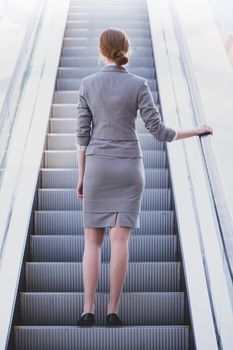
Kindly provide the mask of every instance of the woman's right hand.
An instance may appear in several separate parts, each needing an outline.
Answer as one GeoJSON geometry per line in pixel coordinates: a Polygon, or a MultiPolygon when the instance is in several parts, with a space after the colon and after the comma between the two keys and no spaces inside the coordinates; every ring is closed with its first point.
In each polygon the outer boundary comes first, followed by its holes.
{"type": "Polygon", "coordinates": [[[83,179],[79,179],[78,182],[76,189],[76,194],[78,199],[83,199],[83,179]]]}
{"type": "Polygon", "coordinates": [[[205,135],[209,134],[213,134],[213,130],[210,126],[206,125],[202,125],[204,126],[196,127],[195,130],[197,134],[197,136],[205,135]]]}

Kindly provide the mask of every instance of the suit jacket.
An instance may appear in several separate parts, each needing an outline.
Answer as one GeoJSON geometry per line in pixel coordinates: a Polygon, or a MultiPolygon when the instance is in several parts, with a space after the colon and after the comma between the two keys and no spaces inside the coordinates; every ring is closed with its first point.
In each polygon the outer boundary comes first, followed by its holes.
{"type": "Polygon", "coordinates": [[[120,67],[115,64],[110,64],[95,73],[82,78],[79,90],[77,125],[76,131],[77,141],[76,145],[80,148],[86,149],[86,154],[94,153],[95,144],[99,149],[100,144],[100,140],[108,146],[103,148],[99,154],[111,153],[116,156],[118,144],[119,151],[122,151],[120,147],[124,145],[124,141],[128,141],[127,145],[129,155],[142,156],[142,152],[139,144],[139,140],[135,126],[138,109],[140,111],[140,115],[149,131],[157,140],[171,142],[176,138],[177,131],[163,124],[158,108],[155,104],[149,87],[147,79],[129,72],[125,66],[120,67]],[[129,150],[131,146],[131,154],[129,150]]]}

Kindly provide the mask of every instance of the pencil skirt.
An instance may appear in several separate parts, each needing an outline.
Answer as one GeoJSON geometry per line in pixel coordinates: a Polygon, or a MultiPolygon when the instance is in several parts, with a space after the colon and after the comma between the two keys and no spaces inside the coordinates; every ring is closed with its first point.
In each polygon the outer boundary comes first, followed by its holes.
{"type": "Polygon", "coordinates": [[[142,196],[145,185],[145,171],[142,157],[125,157],[107,156],[91,154],[86,156],[85,161],[85,167],[83,185],[83,227],[113,227],[115,224],[117,213],[119,213],[119,220],[120,226],[124,226],[134,228],[140,228],[140,217],[142,196]]]}

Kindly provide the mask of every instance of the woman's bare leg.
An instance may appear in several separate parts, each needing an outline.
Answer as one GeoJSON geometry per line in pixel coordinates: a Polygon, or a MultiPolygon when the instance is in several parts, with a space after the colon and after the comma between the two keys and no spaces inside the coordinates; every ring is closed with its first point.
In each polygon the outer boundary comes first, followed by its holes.
{"type": "Polygon", "coordinates": [[[120,295],[123,288],[124,283],[128,267],[128,243],[130,235],[132,228],[128,227],[123,227],[119,226],[119,215],[117,215],[116,226],[112,227],[109,232],[111,247],[111,254],[109,270],[110,274],[110,296],[108,305],[107,310],[107,314],[114,313],[118,314],[118,310],[120,295]]]}
{"type": "Polygon", "coordinates": [[[84,306],[82,314],[87,313],[94,313],[95,308],[94,307],[94,298],[99,276],[99,269],[101,261],[101,249],[104,237],[104,228],[90,228],[84,227],[85,235],[85,247],[83,257],[83,274],[84,296],[84,306]]]}

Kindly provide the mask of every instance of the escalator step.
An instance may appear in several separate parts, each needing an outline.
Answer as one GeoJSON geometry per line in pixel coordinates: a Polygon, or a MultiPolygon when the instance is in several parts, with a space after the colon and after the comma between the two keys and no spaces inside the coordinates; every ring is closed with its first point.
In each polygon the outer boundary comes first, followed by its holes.
{"type": "MultiPolygon", "coordinates": [[[[83,230],[83,215],[82,211],[34,211],[34,233],[41,235],[73,235],[82,234],[83,230]]],[[[137,234],[160,235],[169,235],[174,234],[174,210],[169,211],[163,210],[165,211],[142,211],[140,215],[140,219],[141,223],[140,228],[132,228],[132,235],[137,234]]]]}
{"type": "MultiPolygon", "coordinates": [[[[56,104],[64,104],[62,103],[69,104],[75,104],[77,108],[78,99],[78,95],[79,95],[78,91],[55,91],[54,95],[56,104]]],[[[157,90],[156,92],[155,90],[152,94],[154,101],[157,105],[159,103],[158,94],[157,90]]],[[[69,64],[75,64],[75,63],[77,59],[75,58],[68,58],[63,60],[69,60],[69,64]]],[[[53,105],[53,108],[57,107],[57,105],[53,105]]],[[[53,114],[53,116],[56,116],[56,114],[53,114]]],[[[100,68],[99,66],[98,69],[100,68]]],[[[54,110],[53,113],[55,112],[54,110]]],[[[77,119],[77,114],[76,117],[77,119]]]]}
{"type": "MultiPolygon", "coordinates": [[[[87,69],[72,67],[59,67],[58,70],[57,77],[60,79],[72,79],[74,78],[79,79],[91,74],[96,73],[96,71],[95,67],[85,68],[87,69]]],[[[141,75],[146,79],[155,79],[155,73],[153,68],[131,68],[130,70],[132,74],[136,74],[136,73],[141,75]]]]}
{"type": "MultiPolygon", "coordinates": [[[[68,18],[67,16],[68,21],[90,21],[93,23],[98,22],[102,20],[108,20],[109,14],[104,11],[100,13],[99,12],[97,17],[96,13],[92,11],[79,13],[78,11],[73,11],[72,13],[68,14],[68,18]]],[[[133,21],[144,21],[148,24],[148,18],[146,12],[144,11],[141,13],[135,13],[132,11],[130,15],[130,20],[133,21]]],[[[117,11],[113,13],[111,13],[111,20],[116,21],[127,21],[129,17],[128,13],[122,12],[124,13],[117,13],[117,11]]]]}
{"type": "MultiPolygon", "coordinates": [[[[121,301],[119,307],[119,313],[125,325],[180,325],[184,323],[184,292],[149,292],[145,293],[141,292],[137,293],[133,291],[129,293],[125,292],[121,294],[121,301]]],[[[22,324],[39,325],[75,325],[77,320],[82,313],[84,298],[83,293],[58,293],[50,292],[40,293],[20,292],[20,304],[22,324]]],[[[99,292],[95,294],[95,309],[97,325],[105,325],[105,317],[107,310],[107,305],[109,297],[109,293],[99,292]]]]}
{"type": "MultiPolygon", "coordinates": [[[[73,78],[74,79],[63,78],[65,79],[60,79],[58,78],[56,82],[56,90],[78,90],[80,87],[81,79],[73,78]]],[[[148,84],[150,88],[152,91],[157,89],[157,84],[155,79],[149,79],[148,77],[148,84]]]]}
{"type": "MultiPolygon", "coordinates": [[[[30,251],[31,261],[38,262],[81,262],[82,260],[84,248],[84,239],[83,235],[64,236],[34,235],[30,235],[30,251]]],[[[137,234],[130,238],[128,245],[129,245],[129,262],[167,262],[176,260],[177,240],[177,235],[145,235],[137,234]]],[[[108,230],[105,235],[101,252],[101,260],[105,262],[110,260],[110,246],[108,230]]]]}
{"type": "MultiPolygon", "coordinates": [[[[76,121],[77,119],[77,109],[79,94],[77,93],[79,92],[75,93],[75,99],[74,103],[64,104],[65,103],[53,104],[52,107],[52,117],[67,119],[68,118],[75,118],[76,121]]],[[[135,121],[137,123],[142,123],[145,129],[145,124],[141,116],[140,111],[138,111],[137,114],[135,121]]],[[[155,90],[152,94],[152,95],[157,106],[158,108],[158,103],[156,103],[157,93],[155,90]]],[[[64,92],[63,91],[60,93],[64,95],[64,92]]],[[[149,135],[153,137],[150,138],[153,138],[154,137],[151,135],[149,135]]]]}
{"type": "MultiPolygon", "coordinates": [[[[95,67],[97,71],[98,70],[104,66],[100,66],[100,62],[98,65],[98,58],[96,57],[92,57],[86,56],[84,60],[83,57],[78,57],[74,56],[72,57],[60,57],[60,67],[84,67],[82,68],[86,69],[89,67],[95,67]]],[[[153,66],[153,58],[151,57],[136,57],[133,55],[127,65],[127,69],[131,71],[131,67],[134,68],[152,68],[153,66]]],[[[71,31],[75,31],[77,30],[73,30],[71,31]]],[[[78,29],[77,32],[79,31],[78,29]]]]}
{"type": "MultiPolygon", "coordinates": [[[[77,199],[76,189],[60,189],[62,188],[54,189],[45,189],[41,188],[43,189],[38,189],[38,210],[82,210],[82,202],[77,199]]],[[[141,210],[172,210],[171,197],[171,189],[144,189],[142,197],[141,210]]]]}
{"type": "MultiPolygon", "coordinates": [[[[54,150],[52,151],[48,150],[44,150],[44,167],[49,168],[77,168],[77,150],[70,151],[72,150],[54,150]]],[[[156,151],[143,151],[143,159],[145,168],[167,168],[167,155],[165,150],[161,151],[156,151]]]]}
{"type": "MultiPolygon", "coordinates": [[[[62,262],[58,263],[43,263],[26,263],[25,272],[26,290],[29,292],[83,292],[82,263],[66,263],[62,262]]],[[[123,292],[128,292],[132,291],[137,292],[176,292],[180,291],[180,262],[130,262],[128,266],[128,272],[126,276],[123,292]]],[[[109,263],[101,263],[100,276],[97,287],[97,292],[109,292],[109,263]]]]}
{"type": "Polygon", "coordinates": [[[107,327],[89,327],[49,326],[19,326],[15,327],[15,338],[16,350],[78,350],[76,349],[88,350],[92,349],[99,350],[143,350],[187,350],[189,347],[189,326],[149,326],[139,325],[141,326],[107,327]]]}
{"type": "MultiPolygon", "coordinates": [[[[50,132],[54,134],[64,134],[69,133],[72,138],[72,135],[76,129],[76,126],[77,120],[74,116],[73,118],[68,117],[64,118],[61,116],[57,117],[54,117],[50,118],[49,122],[50,132]]],[[[149,138],[149,130],[147,129],[146,128],[144,123],[142,119],[137,118],[135,123],[138,136],[142,138],[149,138]]],[[[164,149],[165,147],[164,142],[161,142],[155,139],[150,137],[155,142],[158,149],[164,149]]],[[[58,110],[54,107],[57,105],[53,105],[53,112],[56,116],[57,113],[62,114],[58,108],[58,110]]],[[[77,136],[74,133],[75,137],[77,136]]]]}
{"type": "Polygon", "coordinates": [[[94,11],[98,16],[103,13],[110,15],[111,15],[112,11],[114,13],[124,14],[126,10],[126,8],[128,12],[129,10],[133,13],[138,14],[145,13],[146,11],[146,7],[142,4],[138,5],[133,3],[129,4],[125,3],[123,7],[121,6],[115,6],[115,4],[109,2],[104,4],[99,3],[97,4],[99,5],[94,8],[93,9],[93,5],[86,3],[81,4],[79,2],[75,4],[70,4],[70,13],[90,13],[94,11]]]}
{"type": "Polygon", "coordinates": [[[85,29],[89,28],[93,29],[104,30],[108,27],[112,27],[113,26],[122,28],[122,29],[127,31],[129,29],[143,29],[141,30],[149,29],[149,25],[147,21],[142,21],[136,20],[138,21],[122,20],[109,20],[105,19],[107,20],[99,20],[90,23],[88,20],[80,21],[82,20],[76,21],[67,21],[66,28],[67,29],[85,29]]]}
{"type": "MultiPolygon", "coordinates": [[[[60,134],[48,133],[46,138],[47,144],[46,149],[49,150],[72,150],[76,149],[75,142],[76,144],[77,138],[75,134],[60,134]]],[[[151,150],[164,150],[164,144],[161,142],[152,137],[150,137],[149,133],[138,133],[138,137],[142,151],[151,150]]]]}
{"type": "MultiPolygon", "coordinates": [[[[41,186],[44,188],[73,188],[77,186],[77,182],[78,176],[76,169],[47,169],[43,168],[40,170],[41,174],[41,186]]],[[[169,184],[168,169],[154,169],[147,168],[145,171],[145,188],[168,188],[169,184]]]]}

